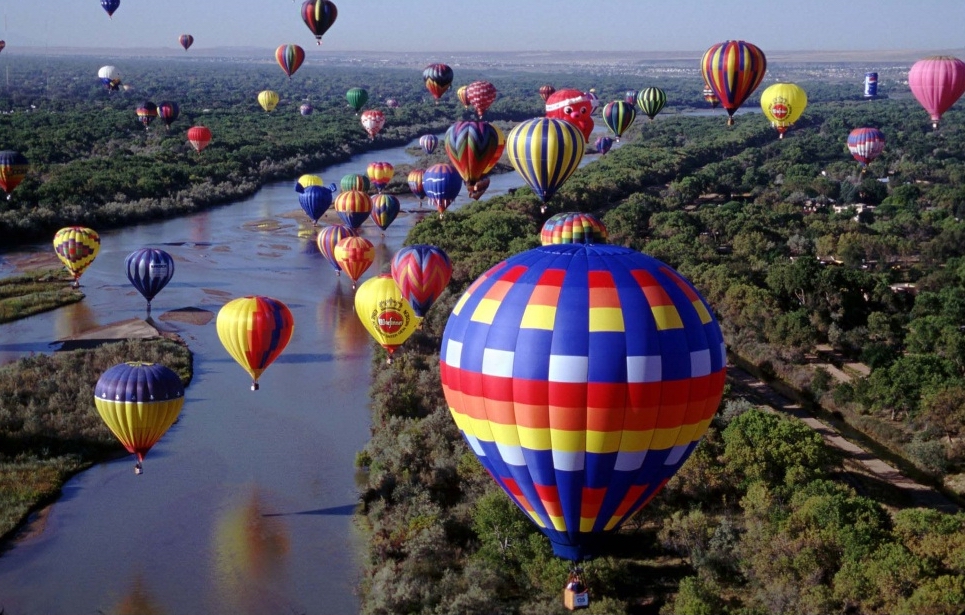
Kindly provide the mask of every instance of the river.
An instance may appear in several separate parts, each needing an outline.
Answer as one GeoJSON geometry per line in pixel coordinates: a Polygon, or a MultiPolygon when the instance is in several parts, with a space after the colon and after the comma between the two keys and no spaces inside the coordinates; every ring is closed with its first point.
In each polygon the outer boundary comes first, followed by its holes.
{"type": "MultiPolygon", "coordinates": [[[[194,372],[180,419],[146,457],[144,475],[135,476],[131,456],[99,464],[69,480],[57,502],[0,559],[0,606],[7,615],[81,615],[101,613],[216,614],[357,614],[362,544],[351,518],[357,499],[354,460],[369,438],[368,392],[373,344],[354,313],[351,280],[336,275],[314,246],[314,231],[298,205],[292,181],[268,184],[250,198],[185,217],[101,233],[101,251],[81,280],[86,297],[80,303],[0,326],[0,364],[33,352],[52,352],[52,342],[115,322],[145,316],[145,303],[123,274],[126,255],[141,247],[159,247],[171,253],[177,266],[172,282],[154,299],[151,313],[161,327],[177,332],[194,352],[194,372]],[[253,294],[268,295],[283,301],[294,313],[295,331],[288,348],[260,379],[261,390],[249,391],[250,379],[221,346],[212,320],[204,325],[165,320],[164,313],[188,307],[215,313],[230,298],[253,294]]],[[[417,219],[435,212],[408,195],[401,198],[404,211],[384,234],[369,220],[361,228],[377,249],[377,259],[363,279],[389,270],[390,260],[417,219]]],[[[409,146],[370,152],[338,165],[314,171],[330,184],[348,173],[363,173],[370,162],[380,160],[397,165],[419,162],[405,150],[409,146]]],[[[53,253],[48,243],[0,254],[0,276],[12,275],[16,262],[53,253]]],[[[523,184],[515,172],[494,176],[485,199],[523,184]]],[[[339,223],[331,209],[319,223],[339,223]]],[[[453,208],[470,201],[463,191],[453,208]]]]}

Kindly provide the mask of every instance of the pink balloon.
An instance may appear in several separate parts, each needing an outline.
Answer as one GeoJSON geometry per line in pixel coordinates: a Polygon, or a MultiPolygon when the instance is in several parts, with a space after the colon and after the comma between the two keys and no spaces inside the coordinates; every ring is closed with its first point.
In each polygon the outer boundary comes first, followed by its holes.
{"type": "Polygon", "coordinates": [[[932,56],[920,60],[913,65],[909,72],[908,79],[909,87],[916,98],[929,114],[936,129],[943,113],[949,109],[965,92],[965,62],[950,56],[932,56]]]}

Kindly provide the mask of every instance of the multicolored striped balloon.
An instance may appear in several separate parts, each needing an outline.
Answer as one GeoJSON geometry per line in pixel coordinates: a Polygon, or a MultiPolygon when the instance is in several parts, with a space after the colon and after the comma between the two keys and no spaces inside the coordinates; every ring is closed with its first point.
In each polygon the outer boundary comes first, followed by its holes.
{"type": "Polygon", "coordinates": [[[461,189],[463,183],[458,171],[452,164],[440,163],[429,167],[423,175],[423,187],[431,205],[436,207],[441,217],[445,211],[457,197],[461,189]]]}
{"type": "Polygon", "coordinates": [[[470,102],[468,96],[468,85],[462,85],[457,90],[457,97],[460,102],[467,111],[470,107],[470,102]]]}
{"type": "Polygon", "coordinates": [[[885,137],[883,132],[877,128],[871,127],[861,127],[851,131],[847,139],[847,145],[850,152],[855,159],[864,167],[881,154],[885,146],[885,137]]]}
{"type": "Polygon", "coordinates": [[[179,36],[179,43],[183,48],[186,51],[191,47],[194,41],[194,37],[189,34],[183,34],[179,36]]]}
{"type": "Polygon", "coordinates": [[[636,115],[635,107],[623,101],[614,101],[605,105],[602,112],[603,121],[615,136],[616,141],[619,141],[622,135],[634,122],[636,115]]]}
{"type": "Polygon", "coordinates": [[[249,296],[231,300],[220,309],[216,319],[216,327],[219,338],[226,350],[252,377],[251,391],[259,390],[258,379],[267,368],[282,352],[290,341],[293,331],[294,323],[292,314],[285,304],[274,298],[263,296],[249,296]]]}
{"type": "Polygon", "coordinates": [[[323,257],[328,261],[335,271],[338,276],[342,270],[335,256],[335,248],[339,241],[346,237],[353,236],[358,236],[358,232],[350,227],[341,225],[333,225],[324,227],[320,230],[316,239],[316,243],[323,257]]]}
{"type": "Polygon", "coordinates": [[[317,40],[317,45],[321,45],[324,33],[333,25],[337,18],[338,13],[336,5],[329,0],[305,0],[301,6],[300,13],[305,24],[315,36],[317,40]]]}
{"type": "Polygon", "coordinates": [[[368,176],[364,174],[347,174],[340,179],[340,187],[343,192],[354,190],[362,191],[367,193],[371,186],[368,176]]]}
{"type": "Polygon", "coordinates": [[[56,232],[53,241],[53,246],[58,257],[74,278],[74,288],[79,287],[79,280],[84,271],[89,267],[96,257],[100,248],[100,237],[93,229],[77,226],[62,228],[56,232]]]}
{"type": "Polygon", "coordinates": [[[585,143],[583,135],[577,126],[561,119],[537,118],[522,123],[513,128],[507,138],[506,153],[512,165],[542,201],[544,211],[547,203],[562,185],[577,169],[584,153],[585,143]]]}
{"type": "Polygon", "coordinates": [[[157,112],[158,116],[166,126],[169,129],[172,123],[177,120],[180,114],[180,109],[178,103],[171,101],[162,101],[157,107],[157,112]]]}
{"type": "Polygon", "coordinates": [[[931,56],[918,61],[910,69],[908,75],[908,84],[914,96],[928,113],[933,123],[933,129],[937,129],[942,116],[965,92],[965,62],[957,58],[949,56],[931,56]]]}
{"type": "Polygon", "coordinates": [[[420,137],[419,143],[423,150],[427,155],[431,155],[434,151],[438,143],[438,137],[431,134],[427,134],[420,137]]]}
{"type": "Polygon", "coordinates": [[[341,220],[347,225],[353,229],[358,229],[364,222],[368,218],[372,208],[372,204],[371,199],[368,194],[359,190],[347,190],[339,193],[334,202],[334,209],[341,220]]]}
{"type": "Polygon", "coordinates": [[[624,102],[632,106],[636,105],[638,95],[638,91],[634,89],[630,89],[625,92],[624,98],[624,102]]]}
{"type": "Polygon", "coordinates": [[[423,78],[427,89],[434,98],[438,101],[450,87],[454,77],[453,71],[448,65],[441,63],[435,63],[427,66],[423,72],[423,78]]]}
{"type": "Polygon", "coordinates": [[[142,248],[131,253],[125,260],[126,273],[130,282],[147,301],[147,315],[151,314],[151,301],[168,283],[174,275],[175,266],[173,258],[164,250],[152,248],[142,248]]]}
{"type": "Polygon", "coordinates": [[[290,44],[279,46],[276,50],[275,57],[278,64],[290,79],[293,75],[303,63],[305,59],[305,53],[303,48],[298,45],[290,44]]]}
{"type": "Polygon", "coordinates": [[[611,148],[613,144],[613,139],[607,136],[601,136],[596,139],[594,146],[596,151],[602,155],[605,155],[611,148]]]}
{"type": "Polygon", "coordinates": [[[473,283],[455,306],[443,334],[440,358],[441,382],[452,416],[473,452],[511,499],[550,538],[556,555],[578,561],[594,556],[601,536],[618,528],[663,488],[693,451],[715,414],[723,392],[726,358],[723,336],[710,308],[690,283],[667,265],[631,249],[603,244],[571,244],[538,247],[497,264],[473,283]]]}
{"type": "Polygon", "coordinates": [[[470,191],[475,191],[475,184],[495,167],[505,148],[505,137],[499,128],[484,121],[457,121],[447,131],[445,137],[445,147],[447,155],[470,191]]]}
{"type": "Polygon", "coordinates": [[[591,214],[578,212],[563,212],[550,217],[544,224],[541,230],[540,237],[541,245],[579,243],[606,243],[608,237],[606,228],[602,222],[591,214]]]}
{"type": "Polygon", "coordinates": [[[654,87],[648,87],[638,93],[636,101],[638,109],[646,115],[652,121],[657,114],[662,110],[666,103],[667,99],[666,93],[662,89],[654,87]]]}
{"type": "Polygon", "coordinates": [[[27,158],[19,152],[11,150],[0,151],[0,187],[10,198],[10,194],[22,181],[26,176],[29,169],[29,162],[27,158]]]}
{"type": "Polygon", "coordinates": [[[94,402],[99,415],[125,449],[136,457],[135,473],[141,474],[144,457],[176,420],[184,402],[184,388],[180,378],[175,372],[161,364],[137,362],[128,362],[115,365],[103,372],[95,385],[94,402]]]}
{"type": "Polygon", "coordinates": [[[404,247],[397,252],[391,263],[391,276],[417,316],[423,319],[429,309],[442,293],[450,281],[452,273],[452,265],[448,255],[440,248],[432,245],[417,244],[404,247]]]}
{"type": "Polygon", "coordinates": [[[372,198],[372,207],[370,216],[377,226],[384,232],[388,227],[396,218],[400,212],[401,206],[399,199],[394,195],[382,193],[377,195],[372,198]]]}
{"type": "Polygon", "coordinates": [[[734,125],[733,114],[759,86],[765,74],[767,64],[765,55],[756,45],[739,40],[729,40],[714,45],[705,52],[701,60],[701,69],[705,82],[713,91],[720,103],[728,113],[728,125],[734,125]]]}
{"type": "Polygon", "coordinates": [[[150,101],[143,101],[136,109],[136,114],[138,119],[144,126],[146,130],[152,121],[158,116],[158,108],[156,104],[150,101]]]}
{"type": "Polygon", "coordinates": [[[375,188],[377,192],[381,192],[388,184],[394,175],[394,168],[391,163],[380,161],[370,163],[367,167],[367,175],[370,181],[371,186],[375,188]]]}
{"type": "Polygon", "coordinates": [[[427,197],[426,193],[424,189],[424,176],[425,170],[421,169],[412,169],[407,176],[407,182],[411,192],[415,196],[420,200],[420,207],[421,205],[421,201],[427,197]]]}
{"type": "Polygon", "coordinates": [[[336,245],[334,251],[335,258],[341,268],[353,281],[353,290],[358,280],[375,260],[375,250],[373,244],[368,240],[359,236],[351,236],[341,239],[336,245]]]}

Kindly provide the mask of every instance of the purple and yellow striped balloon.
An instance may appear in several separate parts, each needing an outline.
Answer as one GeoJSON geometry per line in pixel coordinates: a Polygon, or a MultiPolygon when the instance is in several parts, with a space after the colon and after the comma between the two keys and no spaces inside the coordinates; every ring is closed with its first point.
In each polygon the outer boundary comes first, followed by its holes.
{"type": "Polygon", "coordinates": [[[375,224],[384,232],[388,227],[396,218],[400,212],[401,206],[399,199],[393,195],[383,193],[375,195],[372,199],[372,207],[370,215],[375,224]]]}
{"type": "Polygon", "coordinates": [[[546,118],[538,118],[523,122],[512,129],[507,137],[506,153],[512,165],[545,204],[551,199],[566,180],[576,171],[583,156],[585,148],[585,140],[581,131],[576,125],[560,119],[546,118]]]}
{"type": "Polygon", "coordinates": [[[358,236],[358,232],[350,227],[341,225],[333,225],[322,228],[319,232],[316,241],[318,248],[324,257],[331,265],[338,276],[342,270],[335,256],[335,247],[341,239],[351,236],[358,236]]]}
{"type": "Polygon", "coordinates": [[[716,413],[723,391],[726,359],[723,335],[707,304],[690,283],[666,264],[628,248],[599,243],[542,246],[504,260],[477,279],[455,305],[442,338],[440,369],[445,396],[455,422],[477,457],[507,494],[550,539],[556,555],[578,561],[593,556],[602,536],[616,529],[657,494],[691,454],[716,413]]]}

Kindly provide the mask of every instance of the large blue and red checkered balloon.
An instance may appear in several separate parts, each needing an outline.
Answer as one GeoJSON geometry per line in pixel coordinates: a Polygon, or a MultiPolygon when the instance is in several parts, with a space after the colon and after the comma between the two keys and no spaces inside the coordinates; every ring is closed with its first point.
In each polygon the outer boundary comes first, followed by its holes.
{"type": "Polygon", "coordinates": [[[508,495],[550,539],[558,556],[578,561],[594,556],[601,536],[616,529],[657,494],[691,454],[716,412],[723,391],[726,359],[722,334],[708,305],[689,282],[666,264],[629,248],[600,244],[560,244],[543,246],[512,257],[489,270],[475,281],[456,304],[443,335],[440,362],[443,390],[455,422],[478,458],[508,495]]]}

